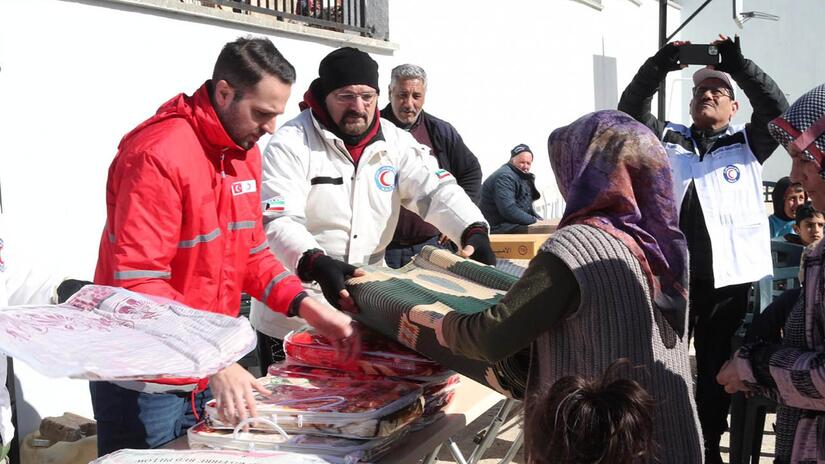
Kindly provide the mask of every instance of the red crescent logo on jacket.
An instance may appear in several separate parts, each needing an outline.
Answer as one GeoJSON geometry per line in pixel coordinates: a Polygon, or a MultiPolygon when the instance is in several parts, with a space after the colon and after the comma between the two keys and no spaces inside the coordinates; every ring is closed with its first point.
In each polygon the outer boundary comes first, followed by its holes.
{"type": "Polygon", "coordinates": [[[234,182],[231,186],[233,196],[241,195],[242,194],[256,192],[256,185],[254,180],[245,180],[243,181],[234,182]]]}
{"type": "Polygon", "coordinates": [[[387,192],[394,191],[396,179],[396,170],[393,166],[385,165],[376,170],[375,181],[378,188],[383,191],[387,192]]]}

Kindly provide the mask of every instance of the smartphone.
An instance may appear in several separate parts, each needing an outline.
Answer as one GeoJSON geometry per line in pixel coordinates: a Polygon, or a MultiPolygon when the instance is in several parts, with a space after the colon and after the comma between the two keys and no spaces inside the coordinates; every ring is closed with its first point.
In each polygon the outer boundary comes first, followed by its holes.
{"type": "Polygon", "coordinates": [[[700,65],[716,65],[720,63],[720,57],[718,49],[715,45],[705,44],[686,44],[678,47],[679,49],[679,63],[689,65],[693,64],[700,65]]]}

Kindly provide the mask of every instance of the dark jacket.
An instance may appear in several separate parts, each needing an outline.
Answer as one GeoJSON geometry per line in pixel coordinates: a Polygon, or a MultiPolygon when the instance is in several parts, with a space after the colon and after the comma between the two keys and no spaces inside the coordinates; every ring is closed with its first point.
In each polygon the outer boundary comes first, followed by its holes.
{"type": "Polygon", "coordinates": [[[524,173],[508,162],[496,171],[485,180],[482,186],[481,200],[479,206],[485,218],[490,225],[492,233],[508,233],[520,226],[524,226],[535,223],[540,218],[533,208],[533,202],[541,197],[535,186],[535,176],[530,173],[524,173]]]}
{"type": "MultiPolygon", "coordinates": [[[[745,65],[738,71],[730,74],[745,93],[753,109],[750,122],[746,124],[745,132],[749,146],[759,162],[763,163],[779,145],[768,133],[767,123],[784,112],[788,104],[779,86],[751,60],[745,59],[745,65]]],[[[692,182],[683,199],[680,216],[680,227],[685,234],[689,249],[691,278],[713,279],[711,243],[700,204],[692,182]]],[[[618,106],[619,110],[628,114],[652,129],[660,139],[667,122],[656,118],[651,112],[651,100],[668,71],[660,69],[651,57],[643,65],[623,93],[618,106]]],[[[724,129],[715,133],[709,133],[691,126],[691,135],[697,143],[696,151],[703,157],[712,147],[730,143],[729,137],[742,137],[739,133],[724,136],[724,129]]],[[[683,146],[686,150],[694,151],[694,142],[675,131],[669,131],[665,141],[683,146]]]]}
{"type": "MultiPolygon", "coordinates": [[[[464,143],[458,132],[451,124],[424,111],[421,112],[416,122],[409,128],[404,126],[395,116],[389,104],[381,112],[381,117],[404,129],[409,130],[418,125],[423,124],[430,138],[432,155],[436,157],[439,167],[448,171],[454,176],[457,182],[474,202],[478,203],[480,194],[482,173],[480,165],[477,158],[464,143]]],[[[433,228],[414,214],[402,209],[393,242],[416,243],[430,238],[438,232],[433,228]],[[421,223],[427,226],[423,227],[421,223]]]]}

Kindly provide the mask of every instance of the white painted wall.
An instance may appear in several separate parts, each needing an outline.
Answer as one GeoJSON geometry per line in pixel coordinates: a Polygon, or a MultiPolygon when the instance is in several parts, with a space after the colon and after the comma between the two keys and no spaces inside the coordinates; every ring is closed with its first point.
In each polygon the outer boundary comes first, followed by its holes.
{"type": "MultiPolygon", "coordinates": [[[[657,50],[658,2],[644,1],[640,7],[628,0],[604,0],[604,9],[599,11],[577,2],[566,0],[510,3],[498,2],[420,0],[414,1],[392,0],[391,5],[390,35],[392,40],[401,45],[400,51],[382,63],[382,82],[388,79],[389,70],[397,64],[412,62],[426,68],[430,81],[425,109],[451,122],[480,160],[485,177],[509,159],[509,150],[518,143],[527,143],[534,150],[535,160],[533,167],[539,187],[554,189],[555,183],[547,159],[546,140],[552,129],[571,122],[581,115],[594,110],[593,54],[602,54],[617,58],[619,95],[646,57],[657,50]]],[[[678,24],[679,10],[668,8],[673,27],[678,24]]]]}
{"type": "MultiPolygon", "coordinates": [[[[95,1],[47,0],[0,0],[0,178],[5,216],[18,232],[8,242],[22,243],[61,272],[89,280],[93,275],[99,237],[105,218],[104,192],[107,170],[121,137],[177,92],[191,93],[208,77],[220,47],[240,35],[261,34],[261,30],[124,7],[95,1]]],[[[619,95],[645,58],[656,51],[658,2],[645,0],[640,7],[628,0],[604,0],[603,12],[569,0],[530,2],[480,2],[473,0],[391,0],[390,7],[391,40],[402,47],[393,55],[372,54],[380,64],[382,89],[387,89],[391,67],[409,61],[423,66],[431,77],[426,109],[454,124],[479,158],[486,175],[506,161],[511,147],[523,141],[535,149],[537,182],[550,197],[556,195],[545,146],[550,131],[594,109],[593,54],[616,57],[619,95]]],[[[67,380],[48,380],[19,365],[22,435],[34,429],[40,417],[70,410],[91,417],[86,382],[67,380]]],[[[298,78],[284,121],[298,114],[297,103],[315,75],[320,59],[340,44],[269,35],[298,70],[298,78]]],[[[679,10],[669,9],[671,29],[679,23],[679,10]]],[[[681,114],[681,98],[676,97],[668,114],[681,114]]],[[[382,90],[380,106],[386,105],[386,92],[382,90]]]]}
{"type": "MultiPolygon", "coordinates": [[[[743,0],[744,11],[757,11],[780,15],[778,22],[754,19],[745,22],[741,30],[732,19],[732,0],[716,0],[708,5],[685,29],[681,35],[686,40],[691,40],[695,43],[708,43],[720,33],[731,36],[739,33],[744,56],[753,60],[779,84],[790,103],[812,88],[825,82],[825,50],[822,46],[821,34],[822,26],[825,21],[825,4],[820,0],[777,1],[773,0],[743,0]]],[[[789,174],[791,165],[785,149],[779,148],[765,164],[763,175],[764,180],[775,180],[789,174]]],[[[740,109],[733,122],[742,123],[749,121],[752,110],[743,93],[739,92],[740,109]]],[[[703,2],[699,0],[683,0],[683,13],[685,17],[697,9],[703,2]]],[[[683,105],[682,121],[689,121],[687,105],[683,105]]],[[[686,83],[684,88],[687,93],[690,84],[686,83]]]]}

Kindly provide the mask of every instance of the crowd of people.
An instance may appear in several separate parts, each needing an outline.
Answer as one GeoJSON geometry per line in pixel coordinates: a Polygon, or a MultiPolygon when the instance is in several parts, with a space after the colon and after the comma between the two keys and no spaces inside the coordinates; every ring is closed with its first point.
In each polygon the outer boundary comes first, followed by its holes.
{"type": "MultiPolygon", "coordinates": [[[[461,356],[496,361],[532,345],[525,413],[526,448],[530,462],[611,463],[718,463],[730,398],[735,391],[768,395],[778,401],[776,463],[823,462],[825,308],[821,308],[825,281],[821,241],[825,219],[825,85],[815,88],[789,107],[779,86],[741,51],[739,38],[718,37],[720,63],[694,72],[689,125],[656,119],[650,111],[651,98],[669,72],[687,67],[679,61],[679,41],[667,45],[645,61],[622,95],[617,109],[588,114],[549,133],[548,150],[553,173],[566,206],[557,231],[546,241],[521,278],[499,303],[476,315],[450,313],[435,323],[439,342],[461,356]],[[754,322],[741,350],[731,354],[731,339],[744,318],[752,283],[772,274],[771,237],[807,246],[803,289],[786,292],[754,322]],[[773,188],[773,214],[768,218],[763,203],[762,165],[781,143],[791,156],[794,169],[773,188]],[[754,110],[747,124],[734,125],[741,91],[754,110]],[[697,354],[695,383],[687,348],[692,339],[697,354]],[[620,376],[620,363],[632,367],[620,376]]],[[[358,329],[348,313],[358,310],[344,283],[366,264],[402,267],[426,245],[445,247],[482,264],[496,265],[489,233],[524,233],[541,218],[532,205],[540,197],[531,168],[535,152],[523,142],[514,147],[507,162],[483,181],[479,161],[451,124],[423,110],[429,81],[423,68],[408,63],[392,69],[388,105],[379,111],[378,64],[366,53],[348,46],[331,52],[320,62],[317,77],[302,96],[300,115],[275,129],[295,83],[295,69],[268,39],[240,38],[223,46],[211,75],[192,95],[178,94],[123,138],[109,170],[106,192],[107,213],[94,282],[173,299],[202,310],[237,316],[242,291],[254,297],[250,319],[259,336],[258,356],[264,366],[282,358],[281,343],[288,331],[309,323],[347,357],[358,347],[358,329]],[[268,132],[272,136],[261,153],[257,141],[268,132]]],[[[154,448],[184,434],[214,396],[221,419],[234,424],[256,414],[253,392],[267,392],[247,370],[235,363],[209,378],[135,382],[90,382],[100,455],[124,448],[154,448]]],[[[45,283],[29,295],[70,294],[80,281],[45,283]]],[[[7,405],[0,396],[0,435],[7,446],[12,432],[7,405]]],[[[16,281],[2,263],[5,292],[16,281]]],[[[8,303],[25,302],[9,289],[8,303]]]]}

